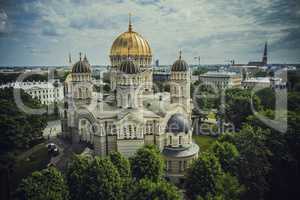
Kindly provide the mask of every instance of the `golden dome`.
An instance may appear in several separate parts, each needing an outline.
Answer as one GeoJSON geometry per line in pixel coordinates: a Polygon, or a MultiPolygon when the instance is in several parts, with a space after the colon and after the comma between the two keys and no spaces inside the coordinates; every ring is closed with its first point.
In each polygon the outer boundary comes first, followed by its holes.
{"type": "Polygon", "coordinates": [[[128,31],[123,33],[116,38],[112,45],[110,53],[110,56],[143,56],[150,57],[152,56],[150,47],[148,42],[141,35],[136,32],[132,31],[132,26],[130,18],[129,20],[129,26],[128,31]]]}

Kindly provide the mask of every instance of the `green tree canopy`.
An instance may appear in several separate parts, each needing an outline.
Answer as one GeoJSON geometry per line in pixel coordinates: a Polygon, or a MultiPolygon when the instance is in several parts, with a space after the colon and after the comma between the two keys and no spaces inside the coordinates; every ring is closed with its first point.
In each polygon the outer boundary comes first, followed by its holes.
{"type": "Polygon", "coordinates": [[[269,185],[267,180],[271,167],[270,161],[269,159],[272,154],[266,144],[266,139],[265,134],[270,130],[266,130],[259,128],[255,128],[247,124],[238,132],[221,138],[220,141],[224,141],[231,142],[235,145],[240,153],[241,160],[238,165],[239,177],[240,182],[245,186],[247,191],[244,196],[245,199],[262,199],[269,188],[269,185]]]}
{"type": "MultiPolygon", "coordinates": [[[[0,89],[0,125],[1,129],[0,140],[0,155],[2,155],[12,151],[18,150],[22,150],[27,149],[38,142],[42,139],[42,132],[47,124],[47,120],[45,115],[31,115],[23,112],[19,110],[14,101],[13,90],[12,88],[7,88],[5,89],[0,89]]],[[[39,102],[33,99],[27,94],[21,91],[21,96],[24,104],[32,108],[40,108],[39,102]]]]}
{"type": "Polygon", "coordinates": [[[163,175],[164,171],[164,162],[162,157],[158,150],[157,151],[156,147],[150,146],[146,146],[146,147],[139,149],[131,160],[131,164],[132,172],[133,177],[138,180],[144,178],[149,179],[155,182],[161,179],[163,175]]]}
{"type": "Polygon", "coordinates": [[[85,180],[85,176],[87,169],[89,166],[91,162],[91,158],[84,156],[78,155],[74,155],[71,160],[68,164],[67,171],[67,181],[69,186],[70,194],[72,200],[80,200],[85,198],[85,180]]]}
{"type": "Polygon", "coordinates": [[[84,185],[84,190],[86,194],[84,199],[89,200],[109,199],[113,199],[117,200],[122,198],[122,184],[120,176],[117,169],[109,159],[99,157],[95,157],[95,158],[88,167],[86,171],[84,185]]]}
{"type": "Polygon", "coordinates": [[[252,111],[251,102],[253,102],[253,105],[256,110],[260,111],[261,109],[261,103],[259,98],[255,95],[254,94],[251,98],[251,91],[246,89],[244,90],[236,88],[237,89],[232,89],[226,90],[225,98],[226,98],[225,112],[225,116],[226,120],[233,123],[237,129],[240,129],[248,116],[252,115],[252,111]]]}
{"type": "Polygon", "coordinates": [[[211,147],[210,151],[217,157],[219,161],[224,172],[227,172],[233,175],[237,175],[238,165],[239,153],[236,147],[232,144],[228,142],[220,142],[216,141],[211,147]]]}
{"type": "Polygon", "coordinates": [[[65,200],[69,199],[69,191],[63,176],[56,168],[50,167],[50,168],[35,172],[30,176],[25,179],[23,179],[20,185],[18,190],[18,194],[20,199],[33,200],[65,200]]]}
{"type": "Polygon", "coordinates": [[[213,154],[208,153],[204,153],[200,155],[200,156],[192,165],[187,174],[186,189],[187,194],[193,199],[196,199],[199,195],[203,198],[205,198],[209,196],[209,195],[213,196],[217,196],[218,192],[218,185],[219,185],[223,175],[223,170],[222,172],[221,166],[218,160],[213,154]]]}
{"type": "Polygon", "coordinates": [[[151,180],[146,179],[142,179],[136,183],[130,195],[130,200],[177,200],[181,200],[182,198],[182,193],[173,185],[172,184],[165,181],[152,182],[151,180]]]}
{"type": "Polygon", "coordinates": [[[117,169],[119,173],[122,178],[126,178],[126,179],[131,177],[131,171],[130,164],[129,160],[122,155],[118,152],[111,152],[109,155],[110,160],[114,165],[117,169]]]}

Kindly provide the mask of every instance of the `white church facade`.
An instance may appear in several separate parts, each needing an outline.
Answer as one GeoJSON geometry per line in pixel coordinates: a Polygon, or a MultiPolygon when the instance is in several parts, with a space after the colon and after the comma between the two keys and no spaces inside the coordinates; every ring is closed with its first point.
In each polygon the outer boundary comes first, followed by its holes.
{"type": "Polygon", "coordinates": [[[93,147],[95,155],[100,155],[104,156],[113,151],[118,151],[128,157],[133,156],[137,150],[145,145],[150,144],[156,145],[161,152],[166,162],[167,168],[166,176],[170,179],[177,181],[184,177],[185,171],[193,160],[198,157],[199,147],[192,140],[190,85],[191,74],[188,65],[181,57],[181,52],[179,57],[171,67],[170,93],[153,93],[152,72],[151,62],[152,58],[151,49],[148,42],[140,35],[132,30],[132,26],[130,22],[128,30],[121,34],[113,43],[110,53],[111,66],[110,71],[111,91],[109,95],[104,98],[102,94],[93,91],[93,81],[91,75],[91,67],[86,57],[82,58],[72,66],[72,71],[65,80],[64,86],[65,104],[64,113],[62,117],[62,130],[65,137],[69,138],[74,142],[85,142],[91,144],[93,147]]]}

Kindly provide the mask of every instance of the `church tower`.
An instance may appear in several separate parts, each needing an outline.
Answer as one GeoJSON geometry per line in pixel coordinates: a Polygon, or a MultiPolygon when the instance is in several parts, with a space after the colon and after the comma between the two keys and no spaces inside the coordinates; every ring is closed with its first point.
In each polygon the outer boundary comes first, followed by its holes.
{"type": "Polygon", "coordinates": [[[181,52],[180,50],[178,60],[175,61],[171,68],[170,92],[171,98],[171,104],[178,104],[183,105],[187,112],[190,112],[190,77],[191,79],[190,71],[188,65],[182,58],[181,52]]]}
{"type": "Polygon", "coordinates": [[[119,67],[117,72],[116,83],[116,92],[117,106],[124,109],[129,108],[138,108],[142,106],[142,94],[143,90],[140,87],[142,83],[142,76],[140,67],[133,62],[129,57],[128,59],[122,62],[119,67]]]}
{"type": "Polygon", "coordinates": [[[140,68],[141,72],[142,80],[142,85],[144,89],[144,93],[152,93],[152,68],[151,64],[152,60],[152,55],[150,46],[147,40],[143,38],[140,34],[134,31],[131,21],[131,15],[129,15],[129,21],[128,30],[117,37],[112,44],[109,57],[111,62],[110,75],[110,82],[111,90],[116,90],[116,82],[117,82],[116,78],[118,69],[123,61],[126,61],[129,57],[133,63],[140,68]],[[127,50],[130,49],[130,52],[127,50]]]}
{"type": "Polygon", "coordinates": [[[91,67],[87,59],[86,54],[82,60],[82,58],[81,52],[80,54],[80,60],[73,65],[71,74],[72,80],[72,84],[71,91],[74,102],[76,106],[89,104],[91,102],[92,94],[91,70],[91,67]]]}
{"type": "Polygon", "coordinates": [[[262,61],[263,65],[267,65],[268,58],[267,51],[267,41],[265,44],[263,56],[262,61]]]}

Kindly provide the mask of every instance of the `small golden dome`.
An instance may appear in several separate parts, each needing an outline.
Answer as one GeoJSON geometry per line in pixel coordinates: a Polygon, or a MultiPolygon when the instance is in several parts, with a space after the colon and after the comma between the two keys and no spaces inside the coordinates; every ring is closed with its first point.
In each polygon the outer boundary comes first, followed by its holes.
{"type": "Polygon", "coordinates": [[[148,42],[141,35],[136,32],[132,31],[132,26],[130,18],[129,20],[129,26],[128,31],[123,33],[116,38],[112,45],[110,53],[110,56],[145,56],[150,57],[152,56],[150,47],[148,42]]]}

